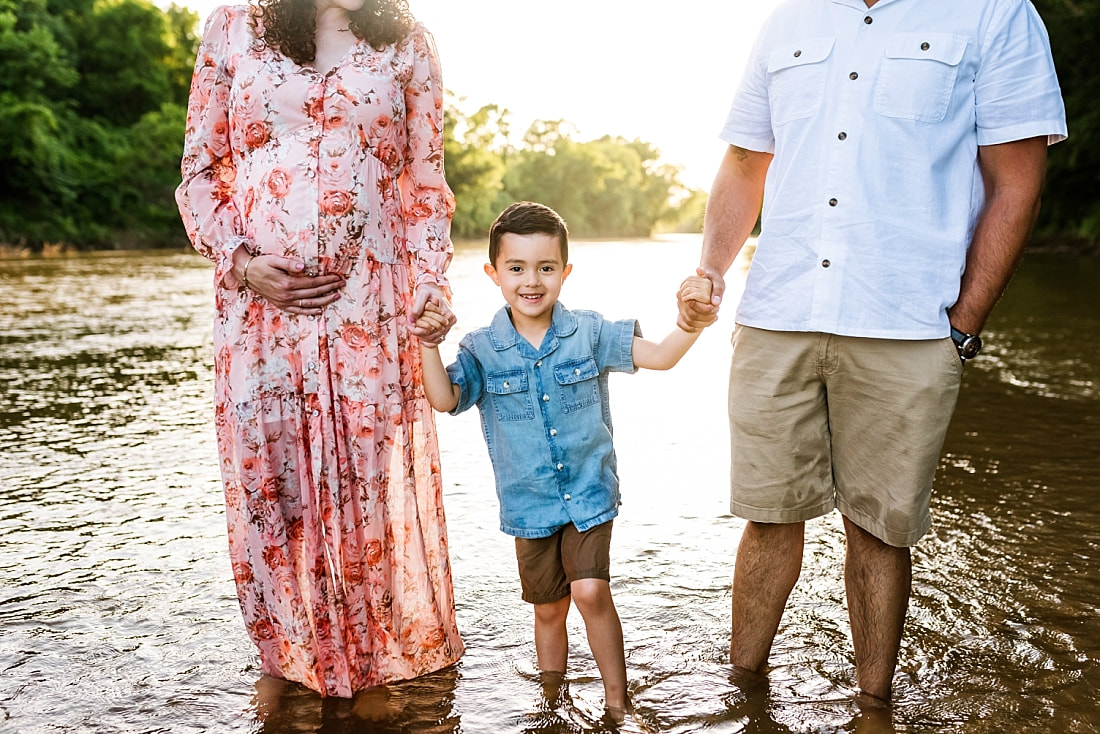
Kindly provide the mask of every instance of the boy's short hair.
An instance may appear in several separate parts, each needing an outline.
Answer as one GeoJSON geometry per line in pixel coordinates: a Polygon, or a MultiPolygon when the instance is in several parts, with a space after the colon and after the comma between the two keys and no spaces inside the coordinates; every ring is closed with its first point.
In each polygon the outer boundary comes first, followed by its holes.
{"type": "Polygon", "coordinates": [[[489,262],[495,267],[500,247],[500,240],[506,234],[544,234],[556,237],[559,241],[563,265],[568,263],[568,230],[564,219],[555,211],[549,207],[535,202],[525,201],[513,204],[500,213],[489,229],[489,262]]]}

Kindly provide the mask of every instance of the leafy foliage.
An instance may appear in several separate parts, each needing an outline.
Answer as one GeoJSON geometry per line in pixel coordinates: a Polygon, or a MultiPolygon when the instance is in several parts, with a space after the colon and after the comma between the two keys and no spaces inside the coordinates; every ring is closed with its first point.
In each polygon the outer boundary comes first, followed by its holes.
{"type": "Polygon", "coordinates": [[[649,143],[609,136],[585,142],[577,141],[577,131],[568,122],[539,120],[531,124],[517,148],[509,142],[507,112],[488,105],[467,116],[452,106],[447,111],[446,155],[447,177],[456,194],[457,209],[452,230],[456,237],[483,237],[498,212],[513,201],[534,200],[552,207],[566,219],[573,234],[586,237],[649,236],[662,221],[672,221],[672,198],[686,196],[675,168],[659,162],[659,151],[649,143]]]}
{"type": "MultiPolygon", "coordinates": [[[[0,0],[0,242],[37,248],[48,242],[82,247],[183,244],[185,240],[172,195],[178,180],[187,95],[197,42],[198,18],[194,12],[174,5],[163,11],[148,0],[0,0]]],[[[453,105],[446,110],[445,149],[448,177],[458,203],[452,231],[459,237],[483,237],[496,213],[509,203],[524,199],[538,200],[559,210],[578,237],[644,236],[660,229],[699,231],[706,193],[682,187],[675,169],[660,162],[658,151],[647,142],[610,136],[584,141],[569,123],[559,120],[536,120],[517,143],[512,142],[508,111],[490,104],[467,115],[453,105]]],[[[1091,51],[1100,44],[1100,0],[1033,0],[1049,29],[1070,125],[1071,139],[1051,148],[1046,192],[1037,230],[1039,238],[1100,244],[1100,105],[1100,75],[1095,74],[1091,51]]]]}
{"type": "Polygon", "coordinates": [[[1100,0],[1035,0],[1035,5],[1047,26],[1066,108],[1070,138],[1050,148],[1046,188],[1037,233],[1049,239],[1077,238],[1087,242],[1100,243],[1100,107],[1096,102],[1100,97],[1100,79],[1091,53],[1100,45],[1100,0]]]}
{"type": "Polygon", "coordinates": [[[169,181],[177,182],[186,98],[197,41],[197,14],[175,6],[164,12],[146,0],[0,0],[0,242],[36,248],[46,243],[64,243],[80,247],[114,246],[136,230],[150,243],[183,242],[183,235],[173,199],[164,192],[169,181]]]}

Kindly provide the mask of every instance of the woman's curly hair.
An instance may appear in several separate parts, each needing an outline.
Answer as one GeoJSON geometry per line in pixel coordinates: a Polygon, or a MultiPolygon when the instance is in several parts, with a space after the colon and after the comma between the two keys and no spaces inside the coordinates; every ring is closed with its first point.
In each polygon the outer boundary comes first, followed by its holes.
{"type": "MultiPolygon", "coordinates": [[[[315,59],[316,7],[314,0],[255,0],[253,22],[262,41],[271,48],[275,48],[301,66],[310,63],[315,59]]],[[[348,13],[350,30],[359,38],[364,40],[376,49],[395,43],[405,38],[415,23],[405,0],[366,0],[360,10],[348,13]]]]}

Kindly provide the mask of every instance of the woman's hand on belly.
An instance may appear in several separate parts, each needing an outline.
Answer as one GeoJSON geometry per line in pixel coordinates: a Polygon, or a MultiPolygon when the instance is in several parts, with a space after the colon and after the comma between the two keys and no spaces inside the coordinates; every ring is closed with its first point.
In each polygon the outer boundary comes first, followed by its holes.
{"type": "Polygon", "coordinates": [[[319,315],[325,307],[339,299],[347,281],[338,274],[320,274],[308,270],[302,261],[283,256],[261,254],[256,256],[235,257],[234,273],[246,287],[264,298],[273,305],[290,313],[304,315],[319,315]],[[243,267],[247,263],[247,272],[243,267]]]}

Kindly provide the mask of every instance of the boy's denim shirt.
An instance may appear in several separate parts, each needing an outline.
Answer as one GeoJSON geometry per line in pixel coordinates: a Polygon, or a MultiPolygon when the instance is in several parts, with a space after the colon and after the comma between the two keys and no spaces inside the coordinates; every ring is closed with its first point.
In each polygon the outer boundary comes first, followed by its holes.
{"type": "Polygon", "coordinates": [[[471,332],[462,339],[456,361],[447,368],[451,381],[462,389],[454,415],[477,405],[496,480],[502,532],[521,538],[547,537],[571,522],[582,532],[616,517],[620,500],[606,377],[609,371],[635,372],[632,351],[633,337],[640,332],[635,320],[611,322],[592,311],[569,311],[559,302],[553,306],[552,324],[538,350],[516,333],[507,306],[498,311],[490,326],[471,332]]]}

